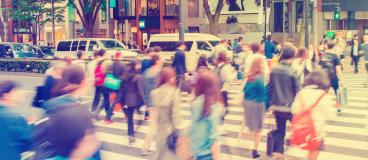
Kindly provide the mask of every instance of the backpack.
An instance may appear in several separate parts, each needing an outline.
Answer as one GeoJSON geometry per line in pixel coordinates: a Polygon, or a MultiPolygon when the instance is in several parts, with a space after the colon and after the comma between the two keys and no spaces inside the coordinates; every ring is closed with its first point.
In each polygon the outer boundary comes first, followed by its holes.
{"type": "Polygon", "coordinates": [[[95,85],[98,86],[102,86],[104,85],[105,75],[105,74],[103,70],[102,63],[98,63],[98,64],[95,69],[94,75],[95,81],[95,85]]]}
{"type": "Polygon", "coordinates": [[[292,144],[306,150],[316,150],[320,147],[321,143],[320,139],[317,139],[317,134],[314,125],[312,117],[312,113],[313,109],[317,106],[321,99],[326,95],[327,95],[327,91],[318,98],[314,104],[307,108],[304,108],[306,106],[303,106],[303,109],[304,110],[296,114],[294,114],[291,124],[291,136],[290,140],[291,144],[292,144]]]}
{"type": "Polygon", "coordinates": [[[320,63],[319,63],[323,70],[325,70],[328,74],[330,79],[333,79],[331,78],[336,77],[336,69],[332,59],[331,55],[327,54],[324,54],[321,58],[321,59],[320,63]]]}

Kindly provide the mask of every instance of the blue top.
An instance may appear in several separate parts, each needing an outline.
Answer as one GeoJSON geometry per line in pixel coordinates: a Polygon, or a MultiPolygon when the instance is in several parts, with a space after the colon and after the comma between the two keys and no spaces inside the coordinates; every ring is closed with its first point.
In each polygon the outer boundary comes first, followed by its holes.
{"type": "Polygon", "coordinates": [[[147,70],[143,73],[143,92],[144,96],[143,96],[145,104],[149,107],[152,107],[153,105],[153,103],[150,94],[152,90],[156,89],[158,84],[157,83],[157,77],[159,74],[160,70],[151,68],[147,70]]]}
{"type": "Polygon", "coordinates": [[[177,50],[175,54],[174,59],[172,65],[173,68],[175,68],[176,74],[179,75],[184,75],[186,71],[186,62],[185,55],[184,51],[180,50],[177,50]]]}
{"type": "Polygon", "coordinates": [[[276,51],[276,45],[271,41],[266,41],[265,44],[265,55],[267,59],[272,59],[272,58],[276,51]]]}
{"type": "Polygon", "coordinates": [[[254,81],[248,81],[245,86],[243,90],[244,92],[244,99],[247,100],[254,101],[258,103],[264,103],[266,99],[267,94],[266,93],[266,88],[262,76],[258,76],[254,81]]]}
{"type": "Polygon", "coordinates": [[[31,141],[32,127],[29,126],[24,118],[20,115],[14,112],[9,108],[0,105],[0,129],[1,127],[0,136],[0,159],[9,160],[17,160],[21,159],[21,153],[31,149],[31,145],[32,145],[31,141]]]}
{"type": "Polygon", "coordinates": [[[141,62],[141,72],[142,74],[148,69],[152,66],[152,62],[151,59],[143,59],[141,62]]]}
{"type": "Polygon", "coordinates": [[[192,111],[192,125],[190,131],[191,142],[192,148],[192,153],[196,156],[202,156],[206,155],[211,154],[211,148],[214,143],[219,137],[220,136],[218,130],[217,132],[217,127],[219,124],[221,115],[223,111],[223,106],[219,104],[216,104],[212,105],[211,112],[207,117],[202,118],[202,114],[204,103],[204,96],[199,96],[193,101],[191,105],[192,111]]]}

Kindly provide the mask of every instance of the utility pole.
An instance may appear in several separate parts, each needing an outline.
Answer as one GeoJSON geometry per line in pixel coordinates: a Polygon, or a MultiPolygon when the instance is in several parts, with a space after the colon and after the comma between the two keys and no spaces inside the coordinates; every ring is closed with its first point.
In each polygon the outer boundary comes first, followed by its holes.
{"type": "Polygon", "coordinates": [[[55,16],[54,15],[55,13],[54,0],[51,0],[52,14],[52,46],[55,47],[56,46],[55,43],[56,39],[55,41],[55,16]]]}
{"type": "Polygon", "coordinates": [[[110,38],[110,1],[108,0],[106,0],[106,13],[107,19],[106,17],[107,28],[107,32],[105,33],[107,33],[106,37],[109,38],[110,38]]]}
{"type": "Polygon", "coordinates": [[[305,47],[307,48],[309,45],[309,8],[310,0],[305,0],[304,5],[304,12],[305,10],[304,16],[305,20],[304,18],[304,24],[305,26],[304,25],[305,29],[304,27],[305,31],[305,47]]]}
{"type": "Polygon", "coordinates": [[[318,43],[318,30],[317,32],[318,24],[318,1],[320,0],[314,0],[313,3],[313,18],[312,16],[313,22],[313,43],[314,47],[317,47],[318,43]]]}
{"type": "Polygon", "coordinates": [[[184,18],[184,11],[183,0],[179,0],[179,9],[180,7],[179,12],[179,39],[180,41],[184,41],[184,23],[183,25],[184,18]]]}
{"type": "Polygon", "coordinates": [[[267,27],[267,0],[263,0],[263,6],[264,20],[264,33],[263,37],[264,43],[266,41],[267,27]]]}

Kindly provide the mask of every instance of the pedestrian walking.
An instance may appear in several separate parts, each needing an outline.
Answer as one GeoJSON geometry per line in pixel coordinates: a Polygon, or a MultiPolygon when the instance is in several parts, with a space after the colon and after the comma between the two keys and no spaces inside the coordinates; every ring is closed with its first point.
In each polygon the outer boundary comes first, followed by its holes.
{"type": "Polygon", "coordinates": [[[281,51],[280,59],[280,63],[272,69],[270,76],[269,89],[270,103],[271,109],[274,113],[276,121],[277,128],[274,136],[275,142],[273,155],[278,158],[282,158],[284,151],[284,142],[286,130],[286,126],[287,120],[291,120],[292,116],[291,111],[291,106],[294,100],[295,96],[299,90],[300,84],[298,77],[296,76],[296,72],[291,66],[295,56],[296,52],[296,47],[289,45],[285,45],[281,51]]]}
{"type": "Polygon", "coordinates": [[[228,44],[226,39],[223,39],[219,42],[220,43],[215,46],[213,55],[210,58],[209,56],[209,61],[211,64],[216,65],[215,62],[216,64],[216,61],[218,58],[220,52],[227,52],[228,50],[228,44]]]}
{"type": "Polygon", "coordinates": [[[272,40],[272,36],[271,35],[267,35],[265,45],[265,55],[268,61],[271,62],[270,60],[271,60],[276,53],[276,48],[277,50],[276,46],[272,40]]]}
{"type": "Polygon", "coordinates": [[[12,110],[12,107],[17,107],[17,95],[15,91],[16,86],[17,86],[14,82],[10,81],[2,81],[0,84],[0,125],[1,129],[0,136],[0,155],[1,159],[8,160],[21,160],[21,153],[28,151],[32,149],[32,143],[31,138],[33,130],[31,126],[29,126],[27,122],[23,117],[12,110]]]}
{"type": "Polygon", "coordinates": [[[206,68],[209,69],[209,66],[207,62],[207,58],[206,55],[201,55],[198,60],[197,67],[196,66],[196,71],[197,71],[202,68],[206,68]]]}
{"type": "MultiPolygon", "coordinates": [[[[340,59],[335,52],[334,47],[335,49],[335,42],[331,40],[328,40],[326,44],[326,47],[325,52],[321,58],[320,65],[324,70],[328,73],[330,81],[330,86],[334,89],[336,97],[338,96],[338,91],[340,87],[340,82],[342,86],[344,84],[344,80],[341,69],[340,65],[341,65],[340,59]]],[[[338,98],[336,100],[336,104],[337,112],[341,112],[342,110],[341,102],[340,102],[338,98]]]]}
{"type": "Polygon", "coordinates": [[[215,69],[214,70],[219,79],[220,79],[221,93],[222,94],[225,107],[228,107],[228,92],[230,85],[231,82],[235,80],[236,80],[236,73],[233,67],[229,64],[227,62],[226,52],[220,52],[217,61],[217,65],[215,69]]]}
{"type": "Polygon", "coordinates": [[[300,82],[304,82],[305,77],[309,74],[308,73],[312,71],[312,66],[311,62],[308,57],[308,50],[304,48],[299,48],[297,52],[296,56],[291,66],[292,66],[293,69],[296,70],[297,77],[298,77],[300,82]]]}
{"type": "Polygon", "coordinates": [[[363,40],[364,38],[364,43],[361,44],[361,49],[364,59],[365,63],[365,67],[368,74],[368,35],[364,35],[363,40]]]}
{"type": "Polygon", "coordinates": [[[77,54],[77,59],[72,61],[72,65],[73,64],[79,65],[82,69],[84,71],[86,71],[87,65],[86,67],[86,63],[83,59],[83,51],[79,50],[78,50],[76,54],[77,54]]]}
{"type": "Polygon", "coordinates": [[[185,78],[185,74],[187,71],[186,66],[186,62],[185,53],[186,47],[185,42],[181,41],[180,40],[177,44],[177,51],[175,52],[174,59],[172,65],[172,66],[175,70],[177,75],[177,84],[179,87],[180,88],[185,78]]]}
{"type": "Polygon", "coordinates": [[[145,55],[141,61],[141,74],[142,74],[153,65],[152,62],[152,56],[158,54],[161,50],[161,48],[157,46],[156,46],[152,48],[148,48],[146,51],[146,54],[145,55]]]}
{"type": "Polygon", "coordinates": [[[263,71],[265,83],[267,83],[269,82],[270,68],[266,58],[264,54],[264,52],[262,52],[262,46],[256,43],[253,43],[251,46],[251,48],[252,54],[248,55],[248,56],[245,61],[244,68],[244,74],[246,78],[253,62],[253,58],[257,55],[261,55],[262,56],[264,60],[263,61],[263,65],[264,73],[263,71]]]}
{"type": "Polygon", "coordinates": [[[62,74],[62,77],[60,81],[52,90],[53,98],[44,103],[45,108],[47,108],[45,118],[36,123],[35,141],[36,151],[34,159],[46,159],[51,158],[60,159],[78,159],[99,158],[99,149],[101,144],[97,139],[94,126],[92,120],[92,116],[86,107],[85,108],[78,99],[80,93],[86,85],[85,74],[79,66],[75,65],[72,65],[65,68],[62,74]]]}
{"type": "MultiPolygon", "coordinates": [[[[96,119],[99,120],[99,118],[98,116],[101,110],[104,109],[106,113],[105,122],[108,123],[108,117],[112,117],[111,116],[109,112],[110,105],[109,98],[109,91],[104,85],[105,80],[106,76],[107,67],[105,66],[104,65],[105,60],[104,59],[100,59],[100,61],[98,61],[96,67],[94,71],[94,77],[95,83],[94,81],[95,87],[95,93],[92,105],[92,112],[93,112],[96,119]],[[103,103],[101,107],[98,106],[100,102],[101,96],[102,94],[103,98],[103,103]]],[[[98,57],[104,57],[105,52],[104,50],[100,50],[99,52],[98,50],[98,57]]]]}
{"type": "Polygon", "coordinates": [[[220,146],[218,141],[219,135],[218,126],[220,125],[221,117],[224,111],[223,103],[222,98],[220,91],[220,83],[216,75],[211,72],[206,71],[201,73],[195,86],[195,98],[191,104],[192,114],[192,123],[189,134],[191,147],[193,156],[195,158],[198,160],[220,160],[220,146]]]}
{"type": "Polygon", "coordinates": [[[252,132],[254,144],[251,156],[255,158],[261,157],[258,153],[258,148],[261,138],[261,131],[263,123],[263,119],[265,110],[266,93],[266,89],[263,77],[263,62],[264,58],[262,56],[258,55],[254,57],[251,68],[247,77],[247,81],[245,86],[243,90],[244,94],[245,123],[248,128],[250,132],[252,132]]]}
{"type": "Polygon", "coordinates": [[[360,48],[361,46],[359,41],[359,37],[358,35],[354,35],[353,39],[350,43],[351,49],[351,54],[352,64],[354,67],[354,74],[357,74],[359,69],[359,61],[361,52],[361,48],[360,48]]]}
{"type": "Polygon", "coordinates": [[[322,70],[317,70],[311,72],[306,78],[303,85],[303,89],[299,91],[295,99],[291,109],[294,116],[291,129],[292,134],[291,139],[291,143],[295,145],[300,142],[304,142],[302,148],[309,151],[308,160],[317,160],[320,152],[323,148],[324,137],[326,136],[326,130],[327,120],[331,119],[336,113],[332,99],[328,92],[330,85],[328,74],[322,70]],[[304,136],[311,136],[309,141],[305,141],[306,137],[304,136]],[[311,131],[306,134],[302,133],[305,131],[311,131]],[[298,128],[303,125],[306,128],[298,128]],[[303,129],[303,132],[299,132],[299,129],[303,129]]]}
{"type": "Polygon", "coordinates": [[[129,144],[133,144],[135,141],[135,136],[133,119],[134,111],[136,110],[140,110],[138,109],[146,103],[144,103],[143,82],[143,78],[138,72],[136,66],[136,62],[132,61],[129,65],[128,64],[127,71],[124,76],[121,87],[120,92],[121,90],[120,96],[121,104],[124,104],[123,110],[127,118],[128,128],[128,136],[129,144]]]}
{"type": "Polygon", "coordinates": [[[175,78],[176,74],[174,70],[170,68],[163,68],[159,75],[158,84],[159,87],[151,92],[152,101],[154,108],[155,106],[156,114],[154,120],[156,136],[156,151],[155,160],[162,160],[181,159],[176,154],[176,153],[168,148],[168,137],[174,132],[180,129],[181,122],[180,109],[181,101],[180,90],[176,86],[175,78]]]}

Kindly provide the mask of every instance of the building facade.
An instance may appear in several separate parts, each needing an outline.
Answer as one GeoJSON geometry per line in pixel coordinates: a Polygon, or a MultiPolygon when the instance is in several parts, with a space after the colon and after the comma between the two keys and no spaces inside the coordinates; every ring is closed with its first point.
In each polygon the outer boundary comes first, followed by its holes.
{"type": "Polygon", "coordinates": [[[9,42],[13,41],[13,22],[9,14],[8,15],[8,10],[11,9],[12,5],[12,0],[0,0],[0,37],[0,41],[3,42],[9,42]]]}

